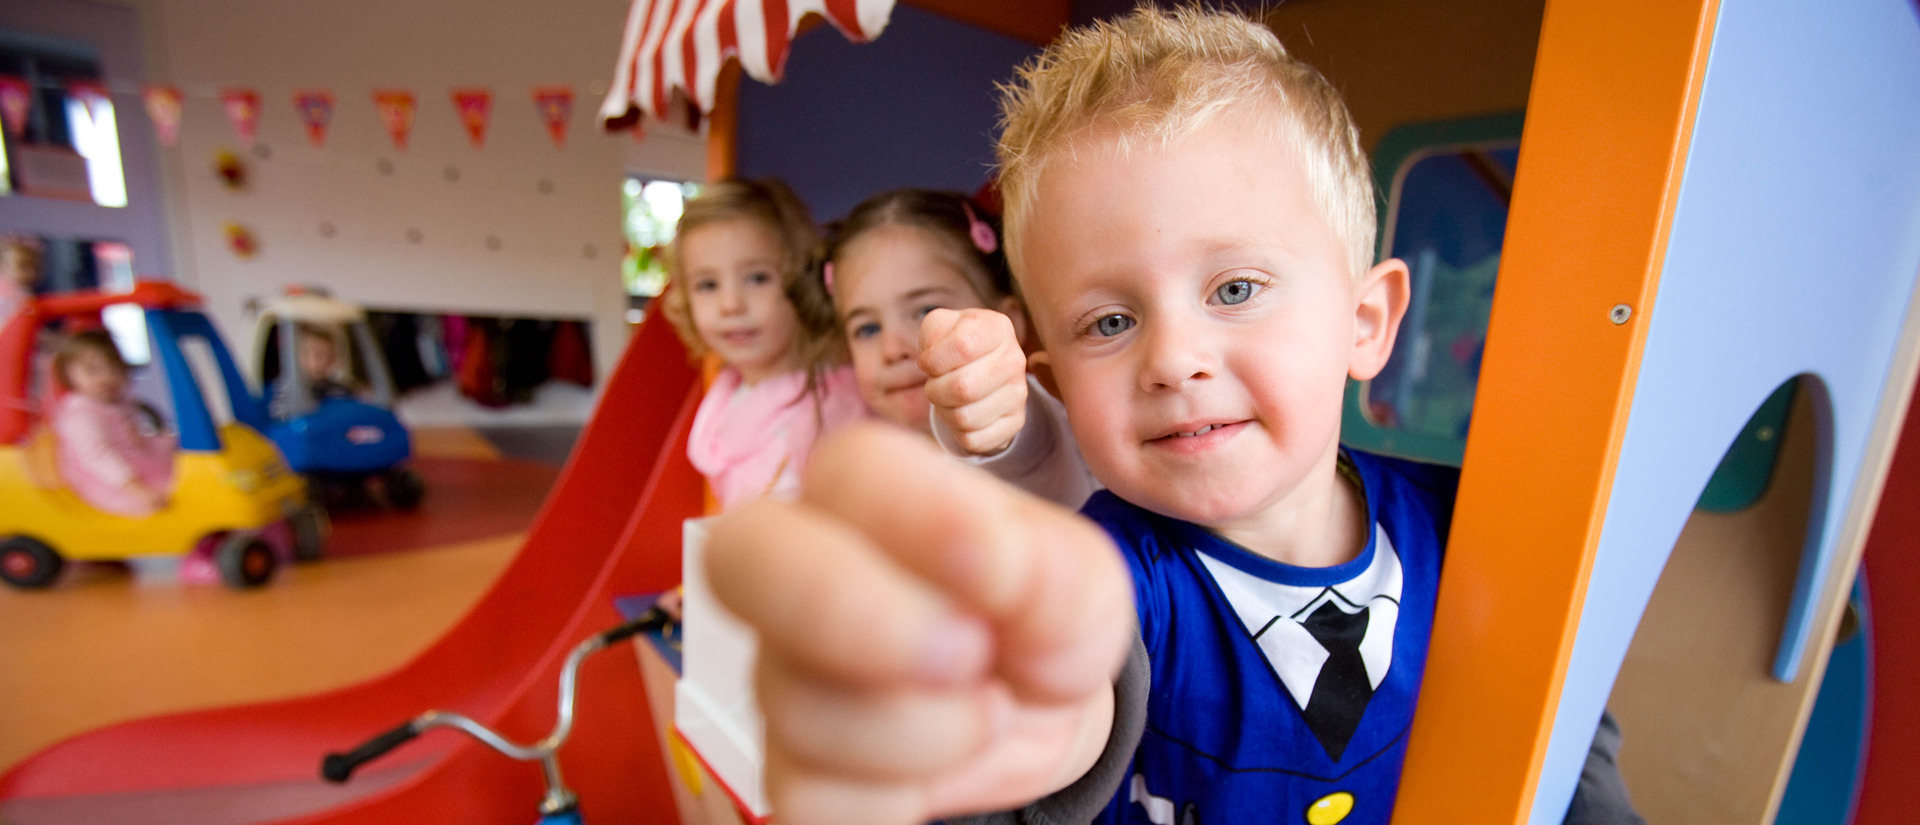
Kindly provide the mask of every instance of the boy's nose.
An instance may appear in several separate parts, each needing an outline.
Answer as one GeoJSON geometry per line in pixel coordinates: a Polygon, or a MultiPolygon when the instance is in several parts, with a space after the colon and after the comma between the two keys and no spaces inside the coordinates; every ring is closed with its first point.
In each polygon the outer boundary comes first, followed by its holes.
{"type": "Polygon", "coordinates": [[[1179,391],[1190,381],[1209,378],[1216,369],[1216,360],[1207,345],[1206,337],[1198,329],[1186,329],[1173,324],[1161,323],[1144,332],[1145,359],[1140,375],[1141,389],[1150,392],[1179,391]]]}

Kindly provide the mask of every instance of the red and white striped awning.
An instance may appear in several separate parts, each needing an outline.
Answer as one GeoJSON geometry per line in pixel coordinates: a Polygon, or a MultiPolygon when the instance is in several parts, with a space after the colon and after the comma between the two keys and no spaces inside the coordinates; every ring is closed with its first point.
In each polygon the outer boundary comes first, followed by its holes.
{"type": "Polygon", "coordinates": [[[666,115],[675,88],[704,114],[713,107],[718,77],[727,60],[737,57],[749,76],[770,84],[781,78],[792,38],[801,20],[809,13],[819,13],[855,43],[877,39],[888,23],[896,0],[634,0],[628,18],[614,82],[600,113],[603,123],[631,120],[636,111],[656,120],[666,115]]]}

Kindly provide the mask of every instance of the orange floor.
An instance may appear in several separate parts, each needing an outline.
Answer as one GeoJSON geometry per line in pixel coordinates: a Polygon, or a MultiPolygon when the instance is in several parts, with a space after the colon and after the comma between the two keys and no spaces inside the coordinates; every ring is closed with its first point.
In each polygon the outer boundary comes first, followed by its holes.
{"type": "MultiPolygon", "coordinates": [[[[48,592],[0,590],[0,668],[0,772],[62,738],[100,726],[159,713],[300,695],[365,680],[402,664],[442,634],[476,601],[520,548],[520,533],[507,534],[430,548],[326,560],[288,570],[269,586],[253,592],[130,579],[125,573],[82,571],[48,592]]],[[[466,430],[417,432],[417,448],[422,457],[500,458],[485,438],[466,430]]],[[[528,511],[547,493],[542,484],[522,484],[528,511]]]]}

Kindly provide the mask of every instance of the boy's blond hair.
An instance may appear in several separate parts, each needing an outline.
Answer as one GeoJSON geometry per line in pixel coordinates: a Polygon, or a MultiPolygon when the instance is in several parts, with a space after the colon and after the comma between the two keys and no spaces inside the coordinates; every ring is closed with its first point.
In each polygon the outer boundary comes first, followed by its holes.
{"type": "Polygon", "coordinates": [[[1288,54],[1278,39],[1266,26],[1235,14],[1188,7],[1168,11],[1143,5],[1124,17],[1071,30],[1018,70],[1014,83],[1002,85],[1002,133],[997,149],[1010,257],[1015,260],[1035,197],[1037,182],[1049,161],[1090,133],[1116,140],[1121,153],[1136,145],[1167,146],[1227,112],[1258,106],[1278,141],[1300,153],[1314,199],[1335,235],[1344,242],[1355,279],[1374,263],[1375,203],[1368,164],[1356,128],[1339,94],[1318,71],[1288,54]]]}

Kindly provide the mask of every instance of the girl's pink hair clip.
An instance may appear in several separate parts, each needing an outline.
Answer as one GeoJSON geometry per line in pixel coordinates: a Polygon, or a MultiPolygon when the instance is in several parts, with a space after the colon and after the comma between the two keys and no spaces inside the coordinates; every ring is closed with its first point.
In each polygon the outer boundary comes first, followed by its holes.
{"type": "Polygon", "coordinates": [[[973,245],[983,254],[993,254],[998,248],[998,242],[996,234],[991,226],[978,218],[970,202],[963,199],[962,206],[969,224],[969,232],[973,245]]]}

